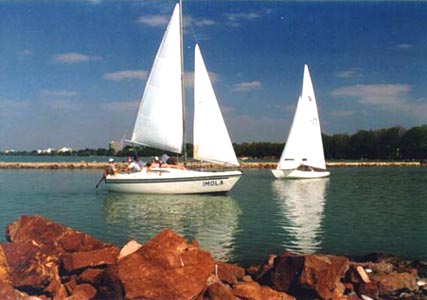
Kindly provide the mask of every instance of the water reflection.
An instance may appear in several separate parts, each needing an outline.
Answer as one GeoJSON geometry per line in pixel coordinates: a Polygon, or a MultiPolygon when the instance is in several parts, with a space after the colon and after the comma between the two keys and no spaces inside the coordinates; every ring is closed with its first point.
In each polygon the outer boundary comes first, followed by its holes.
{"type": "Polygon", "coordinates": [[[299,253],[313,253],[321,249],[321,240],[323,232],[322,223],[324,216],[325,195],[326,187],[329,182],[329,178],[324,179],[290,180],[276,180],[272,183],[274,197],[281,209],[281,212],[285,218],[281,219],[280,224],[290,237],[290,240],[285,242],[285,248],[289,251],[299,253]]]}
{"type": "Polygon", "coordinates": [[[107,224],[120,235],[143,242],[153,237],[160,231],[166,228],[170,228],[188,240],[196,239],[202,249],[209,251],[215,259],[227,261],[231,261],[235,244],[235,232],[238,226],[238,219],[241,212],[237,202],[229,196],[185,195],[147,195],[112,193],[107,193],[105,203],[105,214],[107,224]]]}

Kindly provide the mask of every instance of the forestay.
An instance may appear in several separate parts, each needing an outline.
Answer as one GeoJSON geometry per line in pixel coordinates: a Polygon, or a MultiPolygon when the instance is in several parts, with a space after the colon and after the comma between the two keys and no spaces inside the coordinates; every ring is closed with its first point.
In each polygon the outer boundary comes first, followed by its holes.
{"type": "Polygon", "coordinates": [[[136,143],[138,143],[155,148],[178,153],[182,153],[183,135],[183,117],[181,75],[181,58],[180,35],[179,6],[178,3],[175,7],[157,54],[146,85],[137,116],[131,140],[136,143]]]}
{"type": "Polygon", "coordinates": [[[277,169],[291,169],[296,168],[302,164],[316,168],[322,169],[326,169],[321,132],[314,90],[307,65],[304,66],[304,75],[302,93],[298,101],[297,107],[294,118],[288,138],[277,169]]]}
{"type": "Polygon", "coordinates": [[[194,142],[194,159],[219,163],[223,163],[232,165],[239,166],[238,162],[216,98],[211,82],[198,45],[196,45],[195,50],[194,99],[194,130],[193,134],[194,142]]]}

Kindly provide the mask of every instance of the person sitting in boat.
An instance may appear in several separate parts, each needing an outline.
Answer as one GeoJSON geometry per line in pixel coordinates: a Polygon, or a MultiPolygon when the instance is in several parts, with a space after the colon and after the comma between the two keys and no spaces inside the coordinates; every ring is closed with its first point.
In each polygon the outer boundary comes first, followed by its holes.
{"type": "Polygon", "coordinates": [[[106,168],[104,172],[104,177],[106,177],[108,175],[113,175],[118,173],[118,171],[116,167],[115,166],[114,159],[112,158],[110,158],[108,162],[108,166],[106,168]]]}
{"type": "MultiPolygon", "coordinates": [[[[168,157],[165,163],[162,163],[161,166],[163,168],[172,168],[184,170],[185,169],[184,165],[182,165],[178,164],[177,158],[174,156],[171,157],[167,156],[168,157]]],[[[162,156],[162,160],[163,162],[163,158],[162,156]]]]}
{"type": "Polygon", "coordinates": [[[144,163],[141,161],[140,161],[138,156],[136,154],[135,156],[134,154],[133,159],[135,162],[140,168],[142,170],[144,166],[144,163]]]}
{"type": "Polygon", "coordinates": [[[168,163],[168,161],[170,157],[168,154],[164,153],[161,158],[162,163],[164,164],[168,163]]]}
{"type": "Polygon", "coordinates": [[[131,173],[134,172],[140,172],[142,169],[136,161],[130,156],[128,156],[128,165],[125,170],[126,171],[131,173]]]}

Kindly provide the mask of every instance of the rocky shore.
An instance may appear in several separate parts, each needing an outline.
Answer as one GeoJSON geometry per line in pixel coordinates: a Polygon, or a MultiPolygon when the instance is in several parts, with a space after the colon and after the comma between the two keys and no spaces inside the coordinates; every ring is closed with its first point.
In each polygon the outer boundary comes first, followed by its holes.
{"type": "MultiPolygon", "coordinates": [[[[81,161],[83,162],[0,162],[0,169],[71,169],[69,170],[78,169],[102,169],[107,166],[107,162],[87,162],[81,161]]],[[[373,161],[345,162],[327,162],[326,164],[328,168],[346,167],[418,167],[427,166],[427,163],[417,162],[377,162],[373,161]]],[[[243,169],[272,169],[277,167],[277,162],[241,162],[240,167],[243,169]]],[[[200,168],[213,169],[218,168],[218,165],[208,163],[190,162],[186,164],[187,168],[200,168]]],[[[125,163],[117,163],[118,167],[125,168],[125,163]]]]}
{"type": "Polygon", "coordinates": [[[210,253],[199,248],[197,241],[188,242],[171,230],[164,230],[142,245],[135,241],[130,241],[122,248],[99,241],[88,235],[38,216],[23,216],[7,226],[6,231],[7,242],[0,244],[0,300],[90,300],[227,300],[264,300],[319,299],[344,300],[395,299],[427,299],[427,262],[406,260],[392,255],[376,254],[355,258],[330,255],[300,255],[289,253],[271,254],[262,265],[245,267],[214,260],[210,253]]]}

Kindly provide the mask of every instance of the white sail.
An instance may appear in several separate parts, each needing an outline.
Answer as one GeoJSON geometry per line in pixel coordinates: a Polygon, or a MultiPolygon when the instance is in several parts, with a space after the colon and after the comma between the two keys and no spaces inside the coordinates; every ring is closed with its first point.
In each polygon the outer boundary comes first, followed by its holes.
{"type": "Polygon", "coordinates": [[[159,48],[144,91],[134,128],[131,141],[137,143],[156,148],[181,154],[183,141],[183,115],[181,75],[181,56],[180,35],[179,6],[177,3],[159,48]]]}
{"type": "Polygon", "coordinates": [[[313,168],[326,169],[322,139],[319,119],[314,91],[307,64],[304,68],[304,75],[302,93],[298,101],[297,107],[287,141],[279,162],[277,169],[292,169],[296,168],[302,164],[313,168]]]}
{"type": "Polygon", "coordinates": [[[239,166],[238,162],[216,98],[211,82],[198,45],[195,47],[194,102],[194,130],[193,134],[194,140],[194,158],[200,160],[223,163],[232,165],[239,166]]]}

